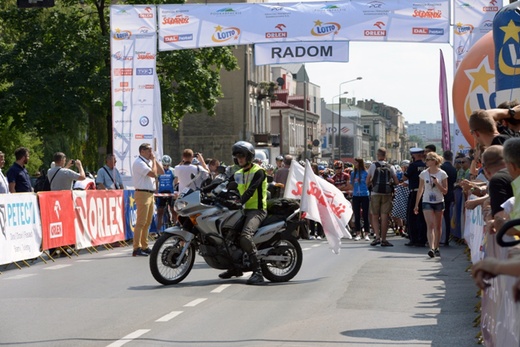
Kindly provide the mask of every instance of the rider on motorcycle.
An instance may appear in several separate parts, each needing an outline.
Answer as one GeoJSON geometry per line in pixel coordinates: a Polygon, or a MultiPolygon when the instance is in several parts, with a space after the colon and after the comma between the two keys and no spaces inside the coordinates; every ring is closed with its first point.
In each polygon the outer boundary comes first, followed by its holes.
{"type": "MultiPolygon", "coordinates": [[[[251,143],[243,141],[239,141],[232,146],[232,153],[235,164],[239,165],[240,169],[234,173],[234,179],[238,186],[238,190],[241,196],[241,203],[244,209],[245,219],[244,227],[240,235],[240,246],[244,252],[248,253],[253,272],[252,276],[248,279],[247,284],[262,284],[264,280],[260,265],[257,256],[257,250],[252,238],[262,222],[267,216],[267,177],[264,169],[253,162],[255,154],[255,149],[251,143]]],[[[233,268],[219,274],[220,278],[227,279],[234,276],[239,277],[243,275],[241,269],[233,268]]]]}

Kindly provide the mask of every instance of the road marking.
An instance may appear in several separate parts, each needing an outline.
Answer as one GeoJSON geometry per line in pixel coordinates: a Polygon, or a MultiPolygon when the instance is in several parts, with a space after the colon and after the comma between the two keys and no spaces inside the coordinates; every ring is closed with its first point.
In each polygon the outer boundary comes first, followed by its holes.
{"type": "Polygon", "coordinates": [[[182,311],[172,311],[172,312],[156,320],[156,322],[167,322],[172,319],[184,312],[182,311]]]}
{"type": "Polygon", "coordinates": [[[303,248],[302,251],[310,250],[312,248],[303,248]]]}
{"type": "Polygon", "coordinates": [[[117,347],[122,346],[127,343],[130,342],[135,339],[150,331],[152,329],[141,329],[133,332],[127,335],[121,339],[114,342],[107,346],[108,347],[117,347]]]}
{"type": "Polygon", "coordinates": [[[231,284],[223,284],[225,285],[220,285],[220,286],[211,291],[211,293],[220,293],[224,290],[231,286],[231,284]]]}
{"type": "Polygon", "coordinates": [[[66,264],[62,265],[59,265],[51,266],[43,269],[46,270],[56,270],[64,268],[71,266],[71,264],[66,264]]]}
{"type": "Polygon", "coordinates": [[[116,253],[108,253],[103,255],[103,257],[106,257],[119,256],[124,254],[122,252],[118,252],[116,253]]]}
{"type": "Polygon", "coordinates": [[[317,244],[310,246],[314,248],[315,247],[319,247],[322,245],[320,244],[317,244]]]}
{"type": "Polygon", "coordinates": [[[81,263],[87,262],[91,262],[95,260],[79,259],[81,260],[77,260],[77,262],[83,262],[81,263]]]}
{"type": "Polygon", "coordinates": [[[35,274],[24,274],[20,275],[17,275],[6,279],[9,279],[7,280],[12,279],[21,279],[33,276],[35,276],[35,274]]]}
{"type": "Polygon", "coordinates": [[[200,298],[195,300],[194,300],[184,305],[184,307],[193,307],[205,301],[206,300],[208,299],[206,298],[200,298]]]}

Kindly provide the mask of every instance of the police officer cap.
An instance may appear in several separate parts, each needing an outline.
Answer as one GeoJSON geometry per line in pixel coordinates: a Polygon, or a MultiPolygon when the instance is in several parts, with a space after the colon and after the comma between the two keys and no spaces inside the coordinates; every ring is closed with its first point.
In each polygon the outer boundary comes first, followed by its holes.
{"type": "Polygon", "coordinates": [[[412,148],[410,150],[411,155],[412,154],[416,154],[423,153],[424,151],[424,149],[416,147],[412,148]]]}

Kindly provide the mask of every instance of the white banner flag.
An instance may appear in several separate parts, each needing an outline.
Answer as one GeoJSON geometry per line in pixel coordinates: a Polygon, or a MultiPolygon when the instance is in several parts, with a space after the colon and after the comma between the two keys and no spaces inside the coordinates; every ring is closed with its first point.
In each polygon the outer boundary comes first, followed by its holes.
{"type": "Polygon", "coordinates": [[[301,199],[301,210],[307,213],[307,218],[321,223],[330,246],[335,253],[339,253],[340,239],[343,237],[352,238],[346,227],[350,220],[353,214],[351,203],[347,200],[339,189],[329,182],[315,175],[307,162],[308,169],[303,168],[299,163],[293,160],[290,169],[285,189],[284,198],[301,199]]]}

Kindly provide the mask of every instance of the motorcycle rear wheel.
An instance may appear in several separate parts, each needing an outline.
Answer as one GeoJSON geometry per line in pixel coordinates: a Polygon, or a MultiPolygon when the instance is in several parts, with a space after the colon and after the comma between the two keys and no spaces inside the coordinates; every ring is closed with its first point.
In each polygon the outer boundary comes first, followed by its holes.
{"type": "Polygon", "coordinates": [[[288,257],[288,261],[262,261],[261,268],[265,278],[272,282],[286,282],[292,279],[299,271],[301,267],[303,259],[302,249],[296,238],[290,235],[285,235],[272,246],[273,248],[269,253],[269,255],[279,255],[288,257]]]}
{"type": "Polygon", "coordinates": [[[150,255],[150,269],[153,276],[158,282],[164,285],[171,285],[176,284],[185,279],[190,272],[193,266],[196,252],[194,246],[190,245],[178,266],[176,264],[179,256],[186,241],[181,236],[167,233],[163,233],[159,239],[155,242],[150,255]]]}

